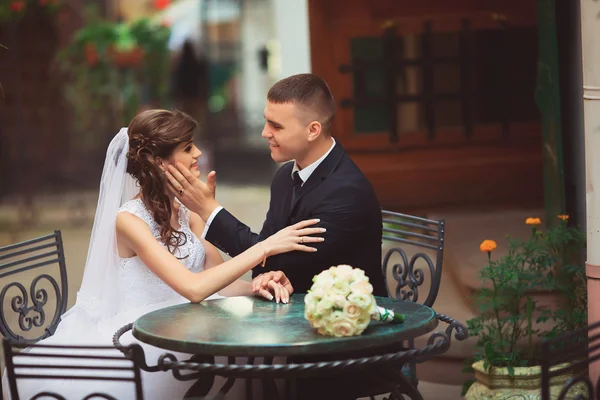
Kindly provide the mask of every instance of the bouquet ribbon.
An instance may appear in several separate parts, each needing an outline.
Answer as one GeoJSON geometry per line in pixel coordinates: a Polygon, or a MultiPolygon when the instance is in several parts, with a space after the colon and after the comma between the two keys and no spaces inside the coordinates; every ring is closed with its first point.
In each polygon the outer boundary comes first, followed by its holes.
{"type": "Polygon", "coordinates": [[[385,322],[390,323],[403,323],[405,318],[404,314],[398,314],[391,310],[379,306],[375,306],[376,310],[371,314],[371,319],[377,321],[385,322]]]}

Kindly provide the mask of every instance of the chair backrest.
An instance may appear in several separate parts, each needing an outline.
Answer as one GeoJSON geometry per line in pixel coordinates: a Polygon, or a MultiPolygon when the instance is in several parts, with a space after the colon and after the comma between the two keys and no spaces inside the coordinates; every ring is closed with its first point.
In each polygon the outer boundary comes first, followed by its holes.
{"type": "Polygon", "coordinates": [[[537,352],[541,367],[541,400],[555,399],[559,400],[574,399],[600,399],[600,376],[592,379],[589,372],[589,364],[600,363],[600,321],[585,327],[571,331],[550,340],[543,341],[538,345],[537,352]],[[556,393],[551,393],[551,387],[556,387],[558,383],[560,392],[556,393]]]}
{"type": "Polygon", "coordinates": [[[386,252],[382,265],[383,274],[386,278],[388,293],[390,297],[417,302],[419,302],[419,287],[425,283],[426,274],[422,268],[426,267],[429,272],[430,280],[428,293],[422,304],[431,307],[434,303],[438,293],[441,280],[443,258],[445,225],[444,220],[433,220],[415,216],[383,210],[382,214],[383,224],[383,235],[384,245],[386,240],[406,245],[391,248],[386,252]],[[395,281],[392,285],[387,281],[389,271],[395,281]],[[436,260],[431,260],[433,255],[436,260]]]}
{"type": "Polygon", "coordinates": [[[0,312],[0,331],[3,337],[14,340],[19,343],[33,343],[52,335],[55,331],[61,316],[66,311],[68,291],[66,266],[61,232],[57,230],[52,234],[6,246],[0,248],[0,312]],[[56,280],[57,271],[60,277],[60,285],[56,280]]]}
{"type": "Polygon", "coordinates": [[[135,398],[137,400],[143,400],[143,394],[140,368],[135,361],[144,357],[142,349],[139,344],[133,344],[125,347],[103,346],[76,346],[46,345],[36,344],[32,345],[18,344],[12,340],[3,339],[3,345],[6,363],[6,370],[11,398],[15,400],[19,400],[18,382],[25,380],[30,381],[31,386],[27,385],[28,389],[37,389],[42,381],[49,381],[51,390],[42,389],[30,398],[54,398],[58,399],[73,398],[67,393],[56,393],[51,381],[72,380],[84,383],[75,389],[70,385],[63,385],[66,391],[82,390],[82,399],[100,398],[105,399],[135,398]],[[107,382],[119,382],[118,393],[111,393],[107,382]],[[131,382],[131,394],[122,393],[130,389],[126,382],[131,382]],[[26,346],[27,351],[18,351],[26,346]],[[131,354],[131,358],[125,357],[124,354],[131,354]],[[40,397],[43,392],[45,397],[40,397]]]}

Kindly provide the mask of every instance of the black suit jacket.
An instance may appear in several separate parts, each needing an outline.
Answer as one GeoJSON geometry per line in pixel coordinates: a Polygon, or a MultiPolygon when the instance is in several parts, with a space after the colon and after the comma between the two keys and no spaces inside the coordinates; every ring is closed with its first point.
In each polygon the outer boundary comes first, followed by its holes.
{"type": "Polygon", "coordinates": [[[277,171],[272,183],[270,206],[260,235],[255,233],[224,209],[219,212],[212,221],[206,236],[207,240],[231,256],[236,256],[258,242],[288,226],[306,219],[319,218],[320,222],[316,225],[328,229],[323,235],[325,242],[310,244],[318,250],[312,253],[296,251],[269,257],[265,267],[258,266],[253,269],[253,276],[272,270],[282,270],[289,278],[296,292],[305,293],[311,288],[313,276],[334,265],[347,264],[364,270],[374,288],[374,295],[387,296],[381,268],[382,225],[381,209],[372,186],[356,165],[346,154],[340,145],[336,144],[330,153],[315,170],[299,190],[293,204],[291,204],[293,180],[291,176],[294,162],[286,163],[277,171]]]}

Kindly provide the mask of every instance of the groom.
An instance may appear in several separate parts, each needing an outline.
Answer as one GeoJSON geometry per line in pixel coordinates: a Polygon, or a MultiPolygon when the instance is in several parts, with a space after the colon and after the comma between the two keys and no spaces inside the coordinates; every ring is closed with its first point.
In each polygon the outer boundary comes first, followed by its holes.
{"type": "MultiPolygon", "coordinates": [[[[292,224],[307,219],[320,218],[319,226],[326,228],[324,243],[311,243],[318,251],[312,253],[292,252],[268,258],[264,269],[259,266],[253,270],[253,279],[263,272],[282,270],[290,281],[283,276],[283,284],[291,282],[296,292],[305,293],[311,288],[313,276],[332,266],[346,264],[363,269],[371,282],[375,295],[387,296],[381,265],[382,222],[381,209],[371,184],[331,135],[331,126],[335,111],[335,101],[326,83],[320,78],[311,74],[299,74],[280,80],[269,90],[264,115],[266,122],[262,135],[268,142],[273,160],[278,163],[287,162],[276,173],[271,186],[270,206],[261,232],[257,234],[218,204],[215,198],[215,172],[209,173],[206,183],[194,178],[184,166],[170,167],[167,175],[178,198],[186,207],[200,215],[206,223],[205,239],[231,256],[236,256],[261,240],[292,224]]],[[[272,272],[264,275],[264,283],[277,274],[272,272]]]]}

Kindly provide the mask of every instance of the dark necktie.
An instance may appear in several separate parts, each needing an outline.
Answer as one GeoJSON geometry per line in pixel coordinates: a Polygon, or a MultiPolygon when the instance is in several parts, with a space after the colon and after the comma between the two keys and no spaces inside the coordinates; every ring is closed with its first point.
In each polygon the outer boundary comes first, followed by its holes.
{"type": "Polygon", "coordinates": [[[291,207],[293,207],[295,199],[299,190],[303,183],[303,181],[301,177],[300,176],[298,171],[293,172],[293,183],[294,181],[293,188],[291,202],[291,207]]]}

